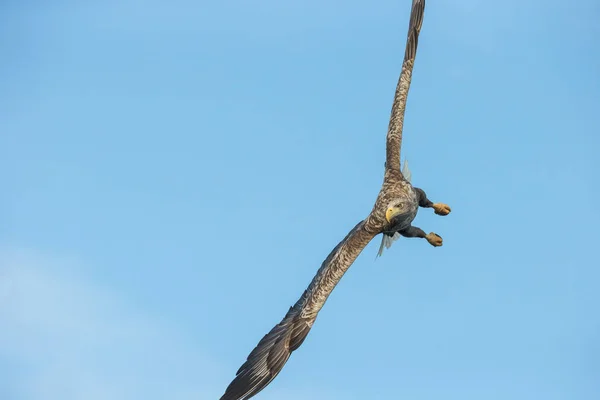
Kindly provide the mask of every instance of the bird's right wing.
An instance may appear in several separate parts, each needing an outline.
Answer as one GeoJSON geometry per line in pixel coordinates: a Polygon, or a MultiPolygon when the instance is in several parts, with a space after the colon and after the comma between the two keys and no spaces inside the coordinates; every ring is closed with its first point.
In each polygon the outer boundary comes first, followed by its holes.
{"type": "Polygon", "coordinates": [[[365,222],[363,221],[354,227],[344,239],[330,253],[301,297],[289,310],[281,322],[274,327],[268,334],[263,337],[247,358],[246,362],[238,370],[235,377],[220,400],[248,400],[267,386],[280,372],[293,351],[297,349],[303,342],[308,334],[320,310],[333,290],[344,274],[361,252],[375,235],[365,229],[365,222]]]}
{"type": "Polygon", "coordinates": [[[404,117],[408,93],[410,86],[413,68],[416,55],[419,35],[422,26],[425,4],[425,0],[413,0],[408,31],[404,58],[401,72],[396,89],[388,129],[386,141],[386,167],[390,169],[400,171],[400,155],[404,117]]]}

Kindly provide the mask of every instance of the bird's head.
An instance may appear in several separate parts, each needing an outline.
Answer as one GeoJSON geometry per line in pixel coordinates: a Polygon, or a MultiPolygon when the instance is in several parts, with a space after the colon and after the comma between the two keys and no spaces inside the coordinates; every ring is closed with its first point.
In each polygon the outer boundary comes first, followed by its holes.
{"type": "Polygon", "coordinates": [[[391,201],[388,206],[386,212],[385,217],[388,223],[392,223],[393,220],[400,216],[409,212],[410,210],[410,202],[406,199],[396,199],[391,201]]]}

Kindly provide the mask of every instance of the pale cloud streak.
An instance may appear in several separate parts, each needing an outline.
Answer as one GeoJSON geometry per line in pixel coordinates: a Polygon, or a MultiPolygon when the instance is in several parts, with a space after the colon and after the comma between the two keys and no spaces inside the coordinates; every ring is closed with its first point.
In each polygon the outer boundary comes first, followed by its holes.
{"type": "Polygon", "coordinates": [[[215,365],[202,356],[191,339],[162,318],[150,315],[109,289],[100,287],[90,280],[77,275],[73,261],[34,256],[29,252],[5,250],[0,250],[0,371],[10,372],[15,378],[0,385],[0,398],[15,397],[26,400],[112,399],[203,399],[217,388],[210,387],[214,381],[215,365]]]}

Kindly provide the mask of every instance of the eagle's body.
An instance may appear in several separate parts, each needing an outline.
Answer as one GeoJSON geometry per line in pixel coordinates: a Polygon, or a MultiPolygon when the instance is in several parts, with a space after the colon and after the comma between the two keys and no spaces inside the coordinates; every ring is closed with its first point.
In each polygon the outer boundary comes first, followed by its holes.
{"type": "Polygon", "coordinates": [[[383,233],[387,234],[390,233],[394,233],[402,231],[411,226],[413,221],[417,215],[419,206],[419,199],[417,193],[410,182],[404,181],[398,185],[400,189],[398,195],[400,200],[405,206],[405,211],[402,213],[395,216],[391,222],[384,227],[383,233]]]}
{"type": "Polygon", "coordinates": [[[442,246],[442,239],[434,233],[425,234],[423,230],[412,225],[419,207],[433,208],[437,214],[446,215],[450,212],[450,207],[440,203],[432,203],[421,189],[412,186],[409,173],[400,170],[400,152],[405,108],[417,48],[418,36],[422,25],[425,0],[413,0],[402,71],[396,89],[386,139],[386,163],[383,183],[372,210],[366,218],[357,224],[333,250],[324,261],[309,285],[297,302],[290,308],[280,323],[263,337],[237,372],[235,377],[220,400],[248,400],[267,386],[280,372],[292,353],[302,344],[313,325],[319,312],[337,284],[368,243],[378,234],[383,234],[384,238],[398,234],[407,237],[415,237],[426,238],[428,242],[434,246],[442,246]]]}

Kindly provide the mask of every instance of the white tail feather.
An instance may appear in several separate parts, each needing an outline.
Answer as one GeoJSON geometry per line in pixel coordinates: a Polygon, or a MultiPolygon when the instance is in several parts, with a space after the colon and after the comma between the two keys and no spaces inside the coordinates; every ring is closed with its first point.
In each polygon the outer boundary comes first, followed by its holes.
{"type": "Polygon", "coordinates": [[[402,170],[402,173],[405,179],[409,182],[411,182],[411,175],[412,175],[409,169],[408,163],[409,162],[405,159],[402,170]]]}
{"type": "Polygon", "coordinates": [[[382,239],[380,247],[377,255],[378,257],[382,255],[384,248],[390,248],[394,241],[398,240],[401,236],[397,231],[392,237],[391,237],[385,234],[382,234],[382,239]]]}

